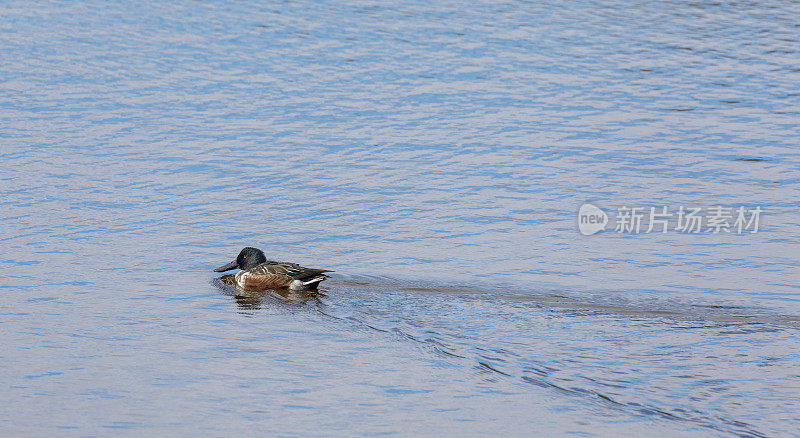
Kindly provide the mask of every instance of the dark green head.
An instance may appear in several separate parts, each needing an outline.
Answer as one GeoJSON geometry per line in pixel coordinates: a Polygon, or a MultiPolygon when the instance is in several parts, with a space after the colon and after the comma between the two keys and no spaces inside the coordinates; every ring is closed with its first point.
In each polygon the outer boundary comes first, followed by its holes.
{"type": "Polygon", "coordinates": [[[250,247],[244,247],[235,260],[214,270],[216,272],[222,272],[238,268],[242,270],[247,270],[267,261],[266,257],[262,251],[256,248],[250,247]]]}

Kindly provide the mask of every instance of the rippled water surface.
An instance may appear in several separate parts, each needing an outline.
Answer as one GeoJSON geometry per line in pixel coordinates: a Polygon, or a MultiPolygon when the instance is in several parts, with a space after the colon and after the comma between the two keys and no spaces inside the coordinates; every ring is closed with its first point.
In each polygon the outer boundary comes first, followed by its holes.
{"type": "Polygon", "coordinates": [[[280,2],[9,2],[0,3],[0,395],[0,432],[30,436],[193,435],[503,434],[792,436],[800,434],[800,216],[800,88],[798,3],[790,1],[694,3],[604,2],[280,2]],[[758,233],[578,233],[577,209],[587,201],[613,214],[620,207],[760,206],[764,212],[758,233]],[[336,270],[318,295],[282,292],[242,293],[212,271],[247,245],[261,247],[269,258],[336,270]]]}

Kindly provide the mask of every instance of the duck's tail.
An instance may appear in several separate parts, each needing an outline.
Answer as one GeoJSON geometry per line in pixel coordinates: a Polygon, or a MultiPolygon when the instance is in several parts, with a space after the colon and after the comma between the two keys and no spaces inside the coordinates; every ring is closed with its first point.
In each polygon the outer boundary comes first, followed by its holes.
{"type": "MultiPolygon", "coordinates": [[[[317,289],[319,283],[329,277],[324,274],[320,273],[312,277],[308,277],[301,279],[297,279],[292,282],[289,289],[298,290],[312,290],[317,289]]],[[[324,271],[327,272],[333,272],[331,271],[324,271]]]]}

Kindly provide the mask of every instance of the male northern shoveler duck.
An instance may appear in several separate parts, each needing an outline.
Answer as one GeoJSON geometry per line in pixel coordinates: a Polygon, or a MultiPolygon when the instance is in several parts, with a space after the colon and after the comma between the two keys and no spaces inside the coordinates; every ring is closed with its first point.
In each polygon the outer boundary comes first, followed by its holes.
{"type": "Polygon", "coordinates": [[[244,247],[234,261],[215,269],[216,272],[222,272],[234,269],[241,269],[235,275],[236,282],[239,287],[250,290],[279,289],[288,288],[292,290],[315,290],[321,281],[328,277],[324,273],[333,271],[322,269],[305,268],[295,263],[268,261],[261,250],[251,247],[244,247]]]}

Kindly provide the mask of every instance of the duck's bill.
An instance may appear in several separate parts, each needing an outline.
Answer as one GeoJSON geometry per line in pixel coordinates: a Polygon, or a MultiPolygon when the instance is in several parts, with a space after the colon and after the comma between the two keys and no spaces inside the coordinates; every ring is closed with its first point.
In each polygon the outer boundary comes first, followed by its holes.
{"type": "Polygon", "coordinates": [[[222,272],[234,269],[238,267],[238,263],[235,260],[227,264],[214,269],[215,272],[222,272]]]}

